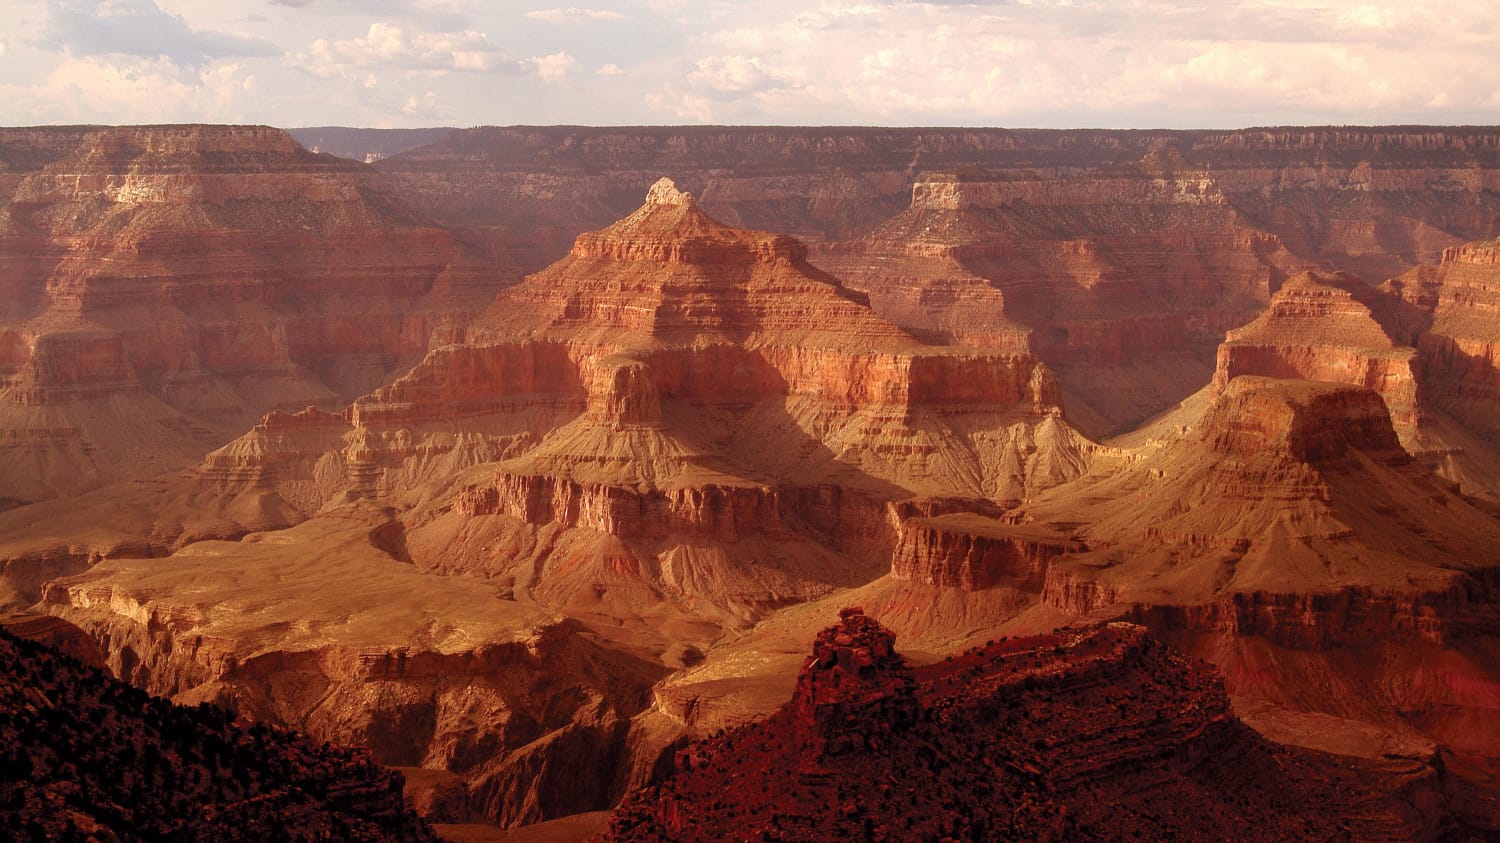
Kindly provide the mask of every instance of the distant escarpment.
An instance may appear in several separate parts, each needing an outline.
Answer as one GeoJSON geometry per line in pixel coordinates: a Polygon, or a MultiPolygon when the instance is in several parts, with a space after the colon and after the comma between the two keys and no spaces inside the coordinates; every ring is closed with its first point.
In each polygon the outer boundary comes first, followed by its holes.
{"type": "Polygon", "coordinates": [[[405,206],[377,173],[362,165],[306,151],[284,132],[266,127],[164,126],[158,127],[0,131],[0,340],[1,501],[15,504],[190,465],[270,409],[343,403],[383,383],[426,351],[433,330],[463,321],[486,302],[505,275],[480,271],[480,260],[405,206]]]}
{"type": "MultiPolygon", "coordinates": [[[[714,127],[483,127],[456,131],[444,139],[378,163],[428,215],[473,234],[524,250],[529,269],[539,268],[565,254],[575,233],[605,224],[632,209],[639,195],[665,171],[702,199],[706,211],[733,225],[774,230],[816,242],[859,238],[908,206],[911,186],[921,172],[985,171],[1051,179],[1111,168],[1129,168],[1156,152],[1171,150],[1212,177],[1228,203],[1259,230],[1280,238],[1299,256],[1380,279],[1417,263],[1436,261],[1444,248],[1488,236],[1500,227],[1500,133],[1492,129],[1431,127],[1250,129],[1233,131],[1169,131],[714,127]]],[[[1106,174],[1097,198],[1114,199],[1106,174]]]]}
{"type": "Polygon", "coordinates": [[[845,610],[839,623],[821,633],[800,673],[791,703],[764,721],[734,729],[678,751],[673,769],[660,781],[630,795],[612,817],[606,841],[755,839],[795,841],[949,839],[965,840],[1196,839],[1266,839],[1388,836],[1405,840],[1453,828],[1438,794],[1440,771],[1434,767],[1397,776],[1373,767],[1349,769],[1324,756],[1275,747],[1238,722],[1216,677],[1168,650],[1137,627],[1120,624],[992,643],[926,668],[910,669],[894,648],[894,636],[858,610],[845,610]],[[1426,814],[1405,801],[1413,790],[1425,791],[1426,814]]]}
{"type": "Polygon", "coordinates": [[[229,712],[212,706],[182,707],[153,696],[48,649],[0,630],[0,658],[7,667],[0,681],[0,746],[6,773],[0,777],[0,822],[19,839],[71,839],[282,840],[437,841],[431,829],[403,804],[401,777],[376,765],[365,751],[333,747],[279,727],[237,719],[229,712]]]}
{"type": "Polygon", "coordinates": [[[1186,163],[1177,152],[1152,153],[1132,166],[1046,177],[1036,174],[926,174],[914,184],[911,207],[857,241],[827,244],[818,251],[815,261],[869,294],[876,310],[919,335],[971,346],[1030,348],[1059,375],[1071,412],[1095,435],[1116,432],[1197,390],[1211,370],[1212,353],[1226,330],[1251,319],[1297,260],[1275,236],[1255,228],[1235,209],[1210,171],[1186,163]]]}

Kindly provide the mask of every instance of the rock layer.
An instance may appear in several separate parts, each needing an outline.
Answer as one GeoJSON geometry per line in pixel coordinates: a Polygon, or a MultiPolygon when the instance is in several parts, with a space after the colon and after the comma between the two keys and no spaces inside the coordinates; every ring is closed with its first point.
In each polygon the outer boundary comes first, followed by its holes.
{"type": "Polygon", "coordinates": [[[1213,177],[1172,154],[1152,154],[1133,167],[1055,177],[928,174],[915,183],[911,207],[860,240],[825,246],[817,261],[869,294],[876,308],[904,326],[954,342],[999,346],[1026,344],[1060,374],[1070,402],[1097,434],[1114,432],[1176,401],[1201,385],[1209,357],[1225,330],[1249,319],[1296,260],[1274,236],[1259,231],[1234,209],[1213,177]],[[968,315],[977,306],[983,315],[977,321],[968,315]]]}
{"type": "Polygon", "coordinates": [[[271,408],[344,402],[380,384],[426,348],[432,330],[475,312],[495,286],[480,281],[476,263],[447,235],[404,207],[370,168],[305,151],[283,131],[262,127],[164,126],[89,130],[5,130],[0,145],[8,149],[41,140],[53,143],[45,160],[16,155],[0,187],[0,239],[8,266],[0,318],[0,421],[9,434],[0,445],[0,499],[31,500],[189,465],[271,408]]]}
{"type": "MultiPolygon", "coordinates": [[[[268,488],[307,514],[341,492],[396,496],[446,472],[497,461],[486,480],[475,470],[430,534],[445,534],[460,516],[491,518],[499,545],[517,561],[532,555],[541,531],[561,529],[576,552],[593,543],[656,588],[740,613],[871,577],[859,557],[887,558],[894,540],[885,506],[905,497],[1012,501],[1080,472],[1090,446],[1063,423],[1056,386],[1045,367],[1028,354],[925,346],[869,310],[862,298],[806,263],[804,246],[785,236],[732,229],[704,214],[694,199],[663,179],[636,212],[606,229],[580,236],[571,256],[506,292],[455,344],[436,349],[413,371],[335,416],[312,411],[267,417],[250,435],[209,456],[199,481],[268,488]],[[750,564],[777,569],[769,581],[743,567],[769,547],[787,562],[750,564]],[[830,571],[829,554],[845,556],[830,571]]],[[[569,601],[593,576],[575,568],[569,577],[537,585],[559,589],[548,599],[569,601]]],[[[412,546],[420,565],[451,564],[422,537],[412,546]]]]}

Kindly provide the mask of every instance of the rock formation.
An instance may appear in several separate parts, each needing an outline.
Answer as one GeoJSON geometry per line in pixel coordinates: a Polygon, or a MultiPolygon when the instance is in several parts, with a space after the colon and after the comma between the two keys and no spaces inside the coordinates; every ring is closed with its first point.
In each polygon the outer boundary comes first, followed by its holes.
{"type": "Polygon", "coordinates": [[[1171,131],[710,127],[585,128],[581,127],[485,127],[455,131],[445,139],[378,163],[423,212],[477,241],[516,244],[523,265],[534,271],[566,254],[575,233],[607,224],[632,209],[643,191],[665,171],[700,198],[708,212],[733,225],[776,230],[810,241],[854,240],[909,206],[911,186],[921,172],[964,172],[978,167],[998,175],[1035,173],[1046,179],[1136,165],[1151,154],[1173,149],[1191,166],[1207,171],[1237,213],[1305,259],[1378,280],[1440,257],[1444,248],[1491,236],[1500,226],[1500,134],[1492,129],[1431,127],[1250,129],[1234,131],[1171,131]]]}
{"type": "MultiPolygon", "coordinates": [[[[1334,591],[1354,585],[1405,592],[1441,592],[1492,567],[1488,548],[1500,539],[1500,520],[1459,495],[1412,460],[1400,444],[1381,396],[1368,388],[1329,383],[1243,376],[1231,379],[1193,427],[1164,437],[1129,464],[1112,466],[1050,498],[1039,500],[1021,518],[1067,521],[1093,550],[1067,563],[1098,585],[1093,593],[1102,598],[1171,603],[1206,601],[1228,593],[1271,591],[1305,595],[1334,591]]],[[[1309,635],[1326,636],[1330,630],[1311,628],[1309,635]]]]}
{"type": "Polygon", "coordinates": [[[1251,324],[1229,332],[1220,348],[1212,388],[1220,393],[1233,378],[1243,375],[1346,383],[1373,389],[1384,402],[1403,441],[1414,442],[1421,419],[1417,404],[1417,365],[1415,348],[1398,343],[1376,317],[1375,310],[1390,310],[1392,302],[1382,301],[1379,292],[1349,274],[1323,275],[1309,272],[1290,278],[1273,297],[1267,310],[1251,324]]]}
{"type": "Polygon", "coordinates": [[[1382,288],[1408,306],[1407,319],[1427,380],[1425,392],[1434,405],[1486,439],[1493,439],[1500,427],[1496,410],[1500,407],[1500,380],[1495,363],[1500,317],[1500,297],[1500,239],[1447,248],[1437,266],[1422,266],[1390,281],[1382,288]]]}
{"type": "Polygon", "coordinates": [[[403,804],[401,777],[374,764],[366,751],[333,747],[282,728],[241,720],[219,707],[178,707],[39,645],[0,631],[0,658],[7,667],[0,681],[0,746],[5,774],[0,776],[0,821],[15,839],[72,839],[281,840],[436,841],[433,831],[403,804]]]}
{"type": "Polygon", "coordinates": [[[295,528],[229,542],[198,542],[167,558],[112,560],[49,585],[40,608],[68,619],[104,645],[111,671],[133,685],[181,703],[213,702],[258,721],[291,725],[321,740],[366,747],[383,764],[457,773],[458,787],[441,804],[450,816],[510,825],[610,807],[624,788],[613,767],[625,762],[627,721],[646,704],[660,669],[582,638],[576,625],[525,600],[519,602],[488,583],[464,577],[425,576],[401,559],[402,528],[380,511],[348,506],[295,528]]]}
{"type": "Polygon", "coordinates": [[[1030,347],[1060,375],[1070,408],[1094,435],[1116,432],[1188,395],[1202,384],[1223,331],[1251,319],[1295,260],[1275,237],[1255,229],[1235,210],[1211,174],[1171,153],[1151,154],[1134,166],[1059,177],[932,174],[915,183],[911,207],[857,242],[830,244],[815,257],[818,263],[869,294],[876,309],[906,327],[956,343],[1030,347]]]}
{"type": "Polygon", "coordinates": [[[983,510],[1077,475],[1090,447],[1064,424],[1051,374],[1030,354],[925,346],[872,312],[861,298],[806,263],[804,247],[788,237],[728,228],[706,215],[692,198],[663,179],[636,212],[598,232],[580,235],[571,256],[504,293],[456,344],[436,349],[411,372],[338,414],[269,415],[251,434],[211,455],[201,469],[202,482],[267,489],[306,514],[346,491],[408,500],[417,490],[452,506],[416,520],[410,548],[419,565],[525,579],[559,606],[622,572],[671,598],[687,597],[743,617],[788,600],[878,576],[858,559],[871,549],[882,563],[895,540],[888,503],[902,499],[951,498],[983,510]],[[474,560],[455,560],[450,538],[485,523],[491,552],[474,560]],[[556,563],[563,556],[607,560],[614,573],[556,563]],[[458,472],[463,479],[457,492],[429,486],[458,472]]]}
{"type": "Polygon", "coordinates": [[[0,502],[12,505],[192,465],[271,408],[343,403],[379,385],[425,351],[431,331],[471,316],[495,289],[448,233],[429,225],[403,206],[370,168],[306,151],[281,130],[259,127],[168,126],[80,130],[4,130],[0,135],[6,166],[0,181],[0,428],[0,502]]]}
{"type": "MultiPolygon", "coordinates": [[[[1500,497],[1500,457],[1483,422],[1482,398],[1456,399],[1452,385],[1466,380],[1482,382],[1483,375],[1468,374],[1439,351],[1455,340],[1432,329],[1441,281],[1417,282],[1443,270],[1414,270],[1409,279],[1393,280],[1378,290],[1347,274],[1304,273],[1289,279],[1275,295],[1266,311],[1252,323],[1229,333],[1220,347],[1212,392],[1221,391],[1232,378],[1245,375],[1325,381],[1369,387],[1382,397],[1404,448],[1423,465],[1460,485],[1464,493],[1494,500],[1500,497]]],[[[1449,302],[1463,300],[1462,310],[1473,309],[1476,297],[1450,290],[1449,302]]],[[[1450,258],[1458,261],[1465,250],[1455,250],[1450,258]]],[[[1470,316],[1469,324],[1483,323],[1483,317],[1470,316]]]]}
{"type": "MultiPolygon", "coordinates": [[[[870,310],[861,297],[809,266],[797,240],[722,226],[664,179],[635,214],[580,238],[570,257],[502,294],[487,312],[405,375],[342,410],[268,414],[249,434],[210,455],[196,472],[140,489],[142,512],[212,512],[235,541],[195,541],[165,531],[148,560],[128,547],[27,557],[13,565],[48,610],[100,640],[121,677],[180,700],[216,699],[257,717],[294,724],[320,737],[369,746],[383,763],[451,771],[464,782],[467,815],[509,825],[606,807],[672,737],[632,726],[661,668],[688,663],[727,629],[740,629],[780,606],[868,582],[884,573],[907,520],[967,511],[995,512],[1083,470],[1091,445],[1066,426],[1048,370],[1029,354],[923,345],[870,310]]],[[[988,550],[967,575],[983,585],[1016,555],[1036,557],[1023,543],[988,550]]]]}
{"type": "Polygon", "coordinates": [[[1068,531],[1090,549],[1051,563],[1034,621],[1050,625],[1064,619],[1123,617],[1140,622],[1222,669],[1237,706],[1255,726],[1282,740],[1361,757],[1421,757],[1441,742],[1469,781],[1485,781],[1498,754],[1491,733],[1463,725],[1488,718],[1494,706],[1467,688],[1500,688],[1494,661],[1486,657],[1497,619],[1495,547],[1500,546],[1500,525],[1491,508],[1465,497],[1401,449],[1383,399],[1366,387],[1242,376],[1231,379],[1195,423],[1161,427],[1155,438],[1124,459],[1030,505],[1014,516],[1068,531]]]}
{"type": "Polygon", "coordinates": [[[955,840],[1210,839],[1256,839],[1409,837],[1455,827],[1442,801],[1437,767],[1398,776],[1371,763],[1350,769],[1314,753],[1278,749],[1235,720],[1218,679],[1171,652],[1136,627],[1120,624],[998,642],[913,672],[893,650],[893,636],[858,610],[844,610],[840,623],[821,634],[798,678],[792,701],[768,719],[722,733],[677,752],[672,770],[659,781],[630,795],[613,816],[605,841],[757,839],[797,841],[951,839],[955,840]],[[1423,791],[1426,816],[1406,800],[1413,789],[1423,791]]]}

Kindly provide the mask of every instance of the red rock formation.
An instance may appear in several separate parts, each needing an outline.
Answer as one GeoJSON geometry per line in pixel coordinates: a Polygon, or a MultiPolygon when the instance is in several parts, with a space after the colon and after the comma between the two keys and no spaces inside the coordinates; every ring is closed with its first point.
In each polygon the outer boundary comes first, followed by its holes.
{"type": "Polygon", "coordinates": [[[1049,560],[1084,549],[1082,544],[1048,532],[1010,524],[975,514],[959,514],[927,518],[912,518],[902,523],[900,539],[892,558],[891,573],[895,579],[976,591],[1001,585],[1033,592],[1040,592],[1049,560]]]}
{"type": "Polygon", "coordinates": [[[178,127],[5,131],[0,138],[5,149],[48,141],[55,145],[45,160],[20,154],[0,189],[0,232],[7,287],[0,315],[0,422],[10,434],[0,446],[0,499],[29,500],[189,465],[271,408],[346,401],[382,383],[427,347],[431,330],[471,315],[494,289],[448,235],[417,218],[366,167],[306,152],[281,130],[258,127],[178,127]]]}
{"type": "Polygon", "coordinates": [[[429,353],[411,372],[338,412],[274,413],[172,486],[181,501],[209,501],[224,518],[278,516],[300,525],[231,542],[197,542],[160,561],[112,558],[45,587],[44,604],[105,643],[115,669],[138,684],[184,699],[221,699],[258,716],[298,723],[318,735],[368,745],[385,762],[450,770],[465,779],[474,815],[507,824],[600,808],[662,749],[658,738],[627,731],[626,721],[645,705],[643,657],[674,663],[770,610],[880,576],[906,514],[985,510],[1080,472],[1088,446],[1065,425],[1047,370],[1028,355],[924,346],[868,309],[861,299],[806,263],[801,245],[787,237],[728,229],[664,181],[635,215],[580,240],[573,256],[502,295],[484,317],[429,353]],[[371,497],[402,515],[368,527],[337,503],[371,497]],[[584,620],[603,644],[580,641],[572,624],[538,620],[544,605],[584,620]],[[570,676],[567,690],[524,691],[551,670],[570,676]],[[333,595],[309,584],[340,582],[333,595]]]}
{"type": "Polygon", "coordinates": [[[1303,273],[1287,281],[1272,299],[1267,310],[1248,326],[1229,332],[1219,350],[1213,384],[1215,393],[1222,391],[1230,380],[1241,375],[1347,383],[1372,389],[1383,398],[1398,432],[1414,440],[1420,419],[1417,403],[1416,350],[1397,343],[1380,323],[1371,308],[1390,309],[1375,290],[1352,276],[1303,273]]]}
{"type": "MultiPolygon", "coordinates": [[[[572,553],[609,535],[605,556],[694,599],[733,607],[773,605],[794,594],[857,583],[878,573],[852,561],[795,563],[834,554],[886,557],[893,543],[885,503],[909,496],[1012,500],[1078,473],[1086,445],[1060,421],[1056,389],[1045,368],[1027,354],[926,347],[870,311],[861,298],[805,263],[805,249],[791,238],[724,227],[664,179],[637,212],[602,231],[581,235],[571,256],[508,291],[452,345],[436,349],[413,371],[335,416],[314,412],[268,417],[249,435],[209,456],[199,478],[235,489],[258,484],[308,514],[344,491],[389,497],[483,462],[499,461],[492,475],[454,497],[458,516],[498,518],[496,541],[518,560],[531,555],[537,529],[571,530],[572,553]],[[736,570],[763,552],[765,540],[775,544],[775,585],[736,570]],[[709,550],[684,570],[672,559],[689,547],[709,550]]],[[[454,570],[450,552],[424,538],[454,526],[445,515],[412,544],[418,563],[454,570]]],[[[592,587],[586,572],[569,565],[570,576],[550,581],[553,601],[592,587]]]]}
{"type": "MultiPolygon", "coordinates": [[[[1404,447],[1424,465],[1460,485],[1465,493],[1495,500],[1500,494],[1500,453],[1490,444],[1474,399],[1456,399],[1449,386],[1468,377],[1440,351],[1453,340],[1431,331],[1441,282],[1415,280],[1425,273],[1419,271],[1376,290],[1351,276],[1308,273],[1290,279],[1273,298],[1268,310],[1252,323],[1230,333],[1220,348],[1212,390],[1221,391],[1231,378],[1243,375],[1306,379],[1366,386],[1377,392],[1385,403],[1404,447]]],[[[1450,291],[1451,300],[1465,300],[1464,309],[1473,308],[1473,297],[1450,291]]],[[[1440,270],[1425,272],[1430,280],[1440,270]]]]}
{"type": "Polygon", "coordinates": [[[785,232],[812,241],[855,239],[908,206],[912,182],[923,171],[960,172],[977,167],[1005,175],[1034,171],[1046,179],[1132,164],[1162,149],[1177,149],[1185,160],[1210,173],[1229,202],[1262,231],[1280,238],[1303,259],[1379,279],[1439,257],[1443,248],[1491,235],[1500,227],[1500,203],[1494,198],[1500,178],[1500,135],[1491,129],[1422,127],[1257,129],[1233,131],[1169,131],[708,127],[587,128],[486,127],[459,131],[431,145],[383,160],[379,164],[426,213],[478,240],[515,245],[525,267],[535,270],[566,254],[575,233],[606,224],[632,209],[641,192],[665,171],[701,198],[707,211],[730,224],[785,232]]]}
{"type": "Polygon", "coordinates": [[[1131,463],[1114,466],[1039,503],[1024,516],[1068,523],[1105,563],[1067,567],[1104,584],[1107,600],[1191,604],[1234,592],[1325,593],[1359,585],[1401,593],[1439,591],[1493,566],[1487,549],[1500,539],[1500,522],[1457,495],[1411,459],[1401,447],[1381,397],[1364,387],[1243,376],[1232,379],[1193,427],[1150,446],[1131,463]]]}
{"type": "Polygon", "coordinates": [[[1075,423],[1092,434],[1117,431],[1171,405],[1206,379],[1221,332],[1253,318],[1278,280],[1291,269],[1325,265],[1379,280],[1441,255],[1443,249],[1500,230],[1500,135],[1478,129],[1304,129],[1186,132],[834,129],[704,129],[474,129],[385,161],[381,165],[427,212],[479,240],[518,245],[521,263],[536,269],[566,252],[574,234],[622,215],[660,171],[674,172],[720,220],[790,233],[816,243],[868,236],[861,244],[818,251],[815,261],[870,292],[875,309],[925,340],[1014,349],[1030,327],[1035,350],[1063,379],[1075,423]],[[956,200],[952,181],[923,182],[923,170],[967,174],[981,167],[993,175],[989,187],[965,186],[956,200]],[[998,205],[1014,209],[1010,217],[980,222],[998,205]]]}
{"type": "Polygon", "coordinates": [[[1173,403],[1202,385],[1211,351],[1226,329],[1249,319],[1295,259],[1271,236],[1258,231],[1236,212],[1212,176],[1173,154],[1153,154],[1134,167],[1051,178],[932,174],[915,183],[911,208],[859,241],[830,245],[816,255],[819,263],[870,294],[875,308],[904,326],[954,342],[999,346],[1022,344],[1028,334],[1031,348],[1060,374],[1070,403],[1094,434],[1114,432],[1173,403]]]}
{"type": "Polygon", "coordinates": [[[445,810],[460,817],[510,826],[609,807],[625,787],[615,768],[632,763],[626,748],[627,721],[649,703],[649,687],[663,670],[585,638],[575,624],[469,577],[424,576],[399,558],[403,539],[401,526],[376,512],[345,508],[290,530],[247,537],[239,542],[198,542],[165,559],[107,561],[49,585],[40,607],[70,620],[102,645],[111,671],[133,685],[182,703],[214,702],[256,721],[293,725],[318,739],[366,747],[379,763],[450,771],[458,776],[461,794],[449,797],[445,810]]]}
{"type": "Polygon", "coordinates": [[[1407,314],[1427,379],[1425,392],[1435,405],[1487,439],[1493,438],[1500,427],[1500,368],[1495,362],[1500,356],[1500,296],[1500,240],[1467,244],[1445,250],[1440,265],[1420,267],[1387,283],[1383,289],[1396,296],[1412,310],[1407,314]]]}
{"type": "Polygon", "coordinates": [[[1464,760],[1466,782],[1490,782],[1498,755],[1492,733],[1461,725],[1490,716],[1492,703],[1463,689],[1500,687],[1493,660],[1470,652],[1489,652],[1497,619],[1495,547],[1500,546],[1500,521],[1405,454],[1379,395],[1363,387],[1242,376],[1232,379],[1196,424],[1167,431],[1124,461],[1038,501],[1016,516],[1049,522],[1087,542],[1089,551],[1051,562],[1038,609],[1050,624],[1068,618],[1121,616],[1144,623],[1223,670],[1238,704],[1277,739],[1367,757],[1410,756],[1440,741],[1464,760]]]}
{"type": "Polygon", "coordinates": [[[1409,838],[1456,826],[1440,793],[1440,760],[1423,770],[1396,774],[1371,763],[1348,768],[1316,754],[1278,749],[1237,722],[1217,678],[1173,654],[1138,628],[1121,624],[992,644],[913,673],[893,651],[893,636],[858,610],[845,610],[840,623],[821,634],[800,675],[792,702],[764,721],[729,731],[677,752],[672,772],[626,799],[612,817],[606,841],[754,839],[771,840],[1037,839],[1282,839],[1333,836],[1341,827],[1359,837],[1409,838]],[[1412,790],[1422,792],[1426,817],[1404,801],[1412,790]]]}

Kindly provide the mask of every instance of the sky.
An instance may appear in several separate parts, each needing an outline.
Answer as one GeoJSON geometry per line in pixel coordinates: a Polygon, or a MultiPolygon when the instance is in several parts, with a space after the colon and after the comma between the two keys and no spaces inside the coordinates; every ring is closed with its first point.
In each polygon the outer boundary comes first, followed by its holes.
{"type": "Polygon", "coordinates": [[[973,0],[573,0],[588,5],[472,0],[0,0],[0,125],[196,122],[393,127],[541,124],[700,124],[1203,128],[1298,124],[1500,124],[1500,3],[1495,0],[973,0]]]}

